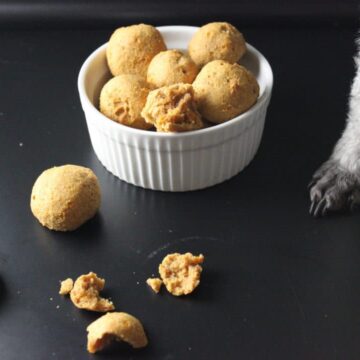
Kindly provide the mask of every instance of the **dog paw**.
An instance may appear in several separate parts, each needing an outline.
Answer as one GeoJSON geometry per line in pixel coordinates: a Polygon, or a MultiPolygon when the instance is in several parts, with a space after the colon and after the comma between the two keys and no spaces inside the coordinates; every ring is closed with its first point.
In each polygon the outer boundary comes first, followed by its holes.
{"type": "Polygon", "coordinates": [[[309,185],[310,191],[311,206],[310,207],[310,214],[316,217],[325,215],[329,212],[348,209],[353,210],[360,204],[360,174],[352,173],[343,168],[334,160],[330,159],[321,166],[315,173],[312,180],[309,185]]]}

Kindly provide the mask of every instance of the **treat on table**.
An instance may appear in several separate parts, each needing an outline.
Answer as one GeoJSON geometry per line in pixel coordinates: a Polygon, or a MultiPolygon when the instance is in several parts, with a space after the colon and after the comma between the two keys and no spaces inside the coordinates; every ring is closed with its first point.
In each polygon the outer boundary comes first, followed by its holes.
{"type": "Polygon", "coordinates": [[[30,206],[33,214],[43,226],[53,230],[64,231],[70,231],[76,229],[95,215],[100,205],[101,197],[99,182],[92,170],[81,166],[71,165],[63,165],[65,166],[54,167],[44,171],[37,179],[32,190],[30,206]]]}
{"type": "Polygon", "coordinates": [[[109,80],[104,86],[101,91],[100,98],[100,111],[108,118],[124,125],[140,129],[148,129],[152,127],[152,125],[146,122],[141,115],[141,111],[145,104],[149,91],[148,85],[144,79],[137,75],[131,75],[127,74],[117,76],[109,80]]]}
{"type": "Polygon", "coordinates": [[[178,83],[192,83],[198,73],[198,68],[197,66],[190,57],[179,50],[167,50],[159,53],[152,59],[149,65],[147,73],[147,81],[152,88],[157,88],[178,83]]]}
{"type": "Polygon", "coordinates": [[[256,103],[259,93],[259,86],[256,79],[253,74],[244,67],[238,64],[231,64],[225,61],[219,60],[215,60],[204,66],[198,75],[193,84],[198,110],[205,119],[214,123],[221,123],[231,119],[239,115],[247,110],[256,103]]]}
{"type": "Polygon", "coordinates": [[[193,87],[189,84],[175,84],[173,85],[167,86],[151,91],[148,96],[145,106],[141,113],[147,123],[156,127],[157,131],[162,132],[180,132],[201,129],[204,125],[200,115],[196,108],[193,87]]]}
{"type": "Polygon", "coordinates": [[[66,280],[61,281],[59,293],[61,295],[66,295],[70,293],[73,287],[74,282],[73,281],[71,278],[64,279],[66,280]]]}
{"type": "Polygon", "coordinates": [[[200,277],[202,270],[201,264],[204,262],[204,255],[195,256],[190,253],[181,254],[177,253],[166,255],[159,267],[159,273],[166,288],[171,294],[177,296],[186,295],[192,293],[199,284],[200,282],[200,277]]]}
{"type": "Polygon", "coordinates": [[[161,279],[157,278],[148,278],[146,282],[149,286],[155,293],[159,293],[160,290],[163,283],[161,279]]]}
{"type": "Polygon", "coordinates": [[[104,289],[105,284],[105,280],[96,276],[98,275],[90,271],[88,274],[79,276],[76,280],[72,289],[70,293],[70,298],[74,305],[79,308],[88,310],[93,311],[101,312],[105,312],[114,310],[114,304],[110,300],[100,297],[99,292],[104,289]]]}
{"type": "Polygon", "coordinates": [[[154,26],[143,24],[139,24],[126,27],[120,27],[113,33],[108,43],[106,54],[108,65],[112,74],[115,76],[122,74],[134,74],[146,77],[147,69],[150,62],[155,55],[161,51],[166,50],[166,46],[160,33],[154,26]]]}
{"type": "Polygon", "coordinates": [[[90,353],[95,353],[101,350],[113,340],[120,341],[124,341],[130,344],[134,348],[141,348],[146,346],[148,342],[144,329],[140,321],[133,316],[123,312],[112,312],[104,315],[90,324],[87,328],[88,336],[87,348],[90,353]]]}
{"type": "Polygon", "coordinates": [[[203,26],[195,33],[190,42],[188,47],[189,55],[198,66],[201,67],[213,60],[224,60],[233,63],[238,62],[241,57],[246,53],[246,44],[243,35],[232,25],[226,22],[213,22],[203,26]]]}

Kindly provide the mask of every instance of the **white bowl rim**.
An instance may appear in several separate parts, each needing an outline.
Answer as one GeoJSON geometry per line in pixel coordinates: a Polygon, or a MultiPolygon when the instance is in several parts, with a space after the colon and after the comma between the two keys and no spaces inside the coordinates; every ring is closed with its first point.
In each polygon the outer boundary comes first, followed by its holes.
{"type": "MultiPolygon", "coordinates": [[[[78,89],[83,107],[86,105],[96,116],[101,118],[105,123],[115,131],[119,131],[119,130],[133,134],[133,135],[153,137],[158,138],[183,138],[200,135],[203,135],[218,131],[242,121],[250,116],[270,98],[273,85],[273,73],[270,64],[261,52],[247,42],[246,45],[256,56],[265,65],[267,73],[267,82],[263,93],[254,105],[250,109],[236,117],[225,122],[201,129],[186,132],[172,133],[159,132],[133,128],[114,121],[102,114],[93,104],[90,100],[85,89],[85,78],[88,66],[103,50],[107,46],[107,42],[93,51],[87,58],[81,67],[78,77],[78,89]]],[[[174,26],[170,25],[168,26],[160,26],[156,27],[159,31],[174,32],[189,30],[193,31],[200,28],[195,26],[179,25],[174,26]]]]}

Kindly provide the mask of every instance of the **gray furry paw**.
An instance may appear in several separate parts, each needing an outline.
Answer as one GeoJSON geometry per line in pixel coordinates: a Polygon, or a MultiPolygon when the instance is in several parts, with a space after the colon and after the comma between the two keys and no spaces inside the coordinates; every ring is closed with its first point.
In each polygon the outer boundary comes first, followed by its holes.
{"type": "Polygon", "coordinates": [[[355,174],[348,171],[343,168],[335,161],[330,159],[326,162],[316,171],[310,184],[309,183],[311,204],[310,209],[310,214],[316,217],[326,215],[328,212],[349,209],[354,210],[360,203],[360,174],[355,174]]]}

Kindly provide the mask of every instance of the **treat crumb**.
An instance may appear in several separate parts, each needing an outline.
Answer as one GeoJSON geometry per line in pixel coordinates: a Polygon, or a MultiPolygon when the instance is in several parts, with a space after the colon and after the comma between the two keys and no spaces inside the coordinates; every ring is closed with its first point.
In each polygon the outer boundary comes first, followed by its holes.
{"type": "MultiPolygon", "coordinates": [[[[62,295],[66,295],[70,293],[73,288],[74,284],[73,280],[70,278],[68,278],[62,281],[61,280],[59,294],[62,295]]],[[[49,299],[52,300],[52,298],[49,299]]]]}
{"type": "Polygon", "coordinates": [[[157,278],[148,278],[146,282],[149,286],[155,293],[159,293],[161,287],[163,283],[161,279],[157,278]]]}

